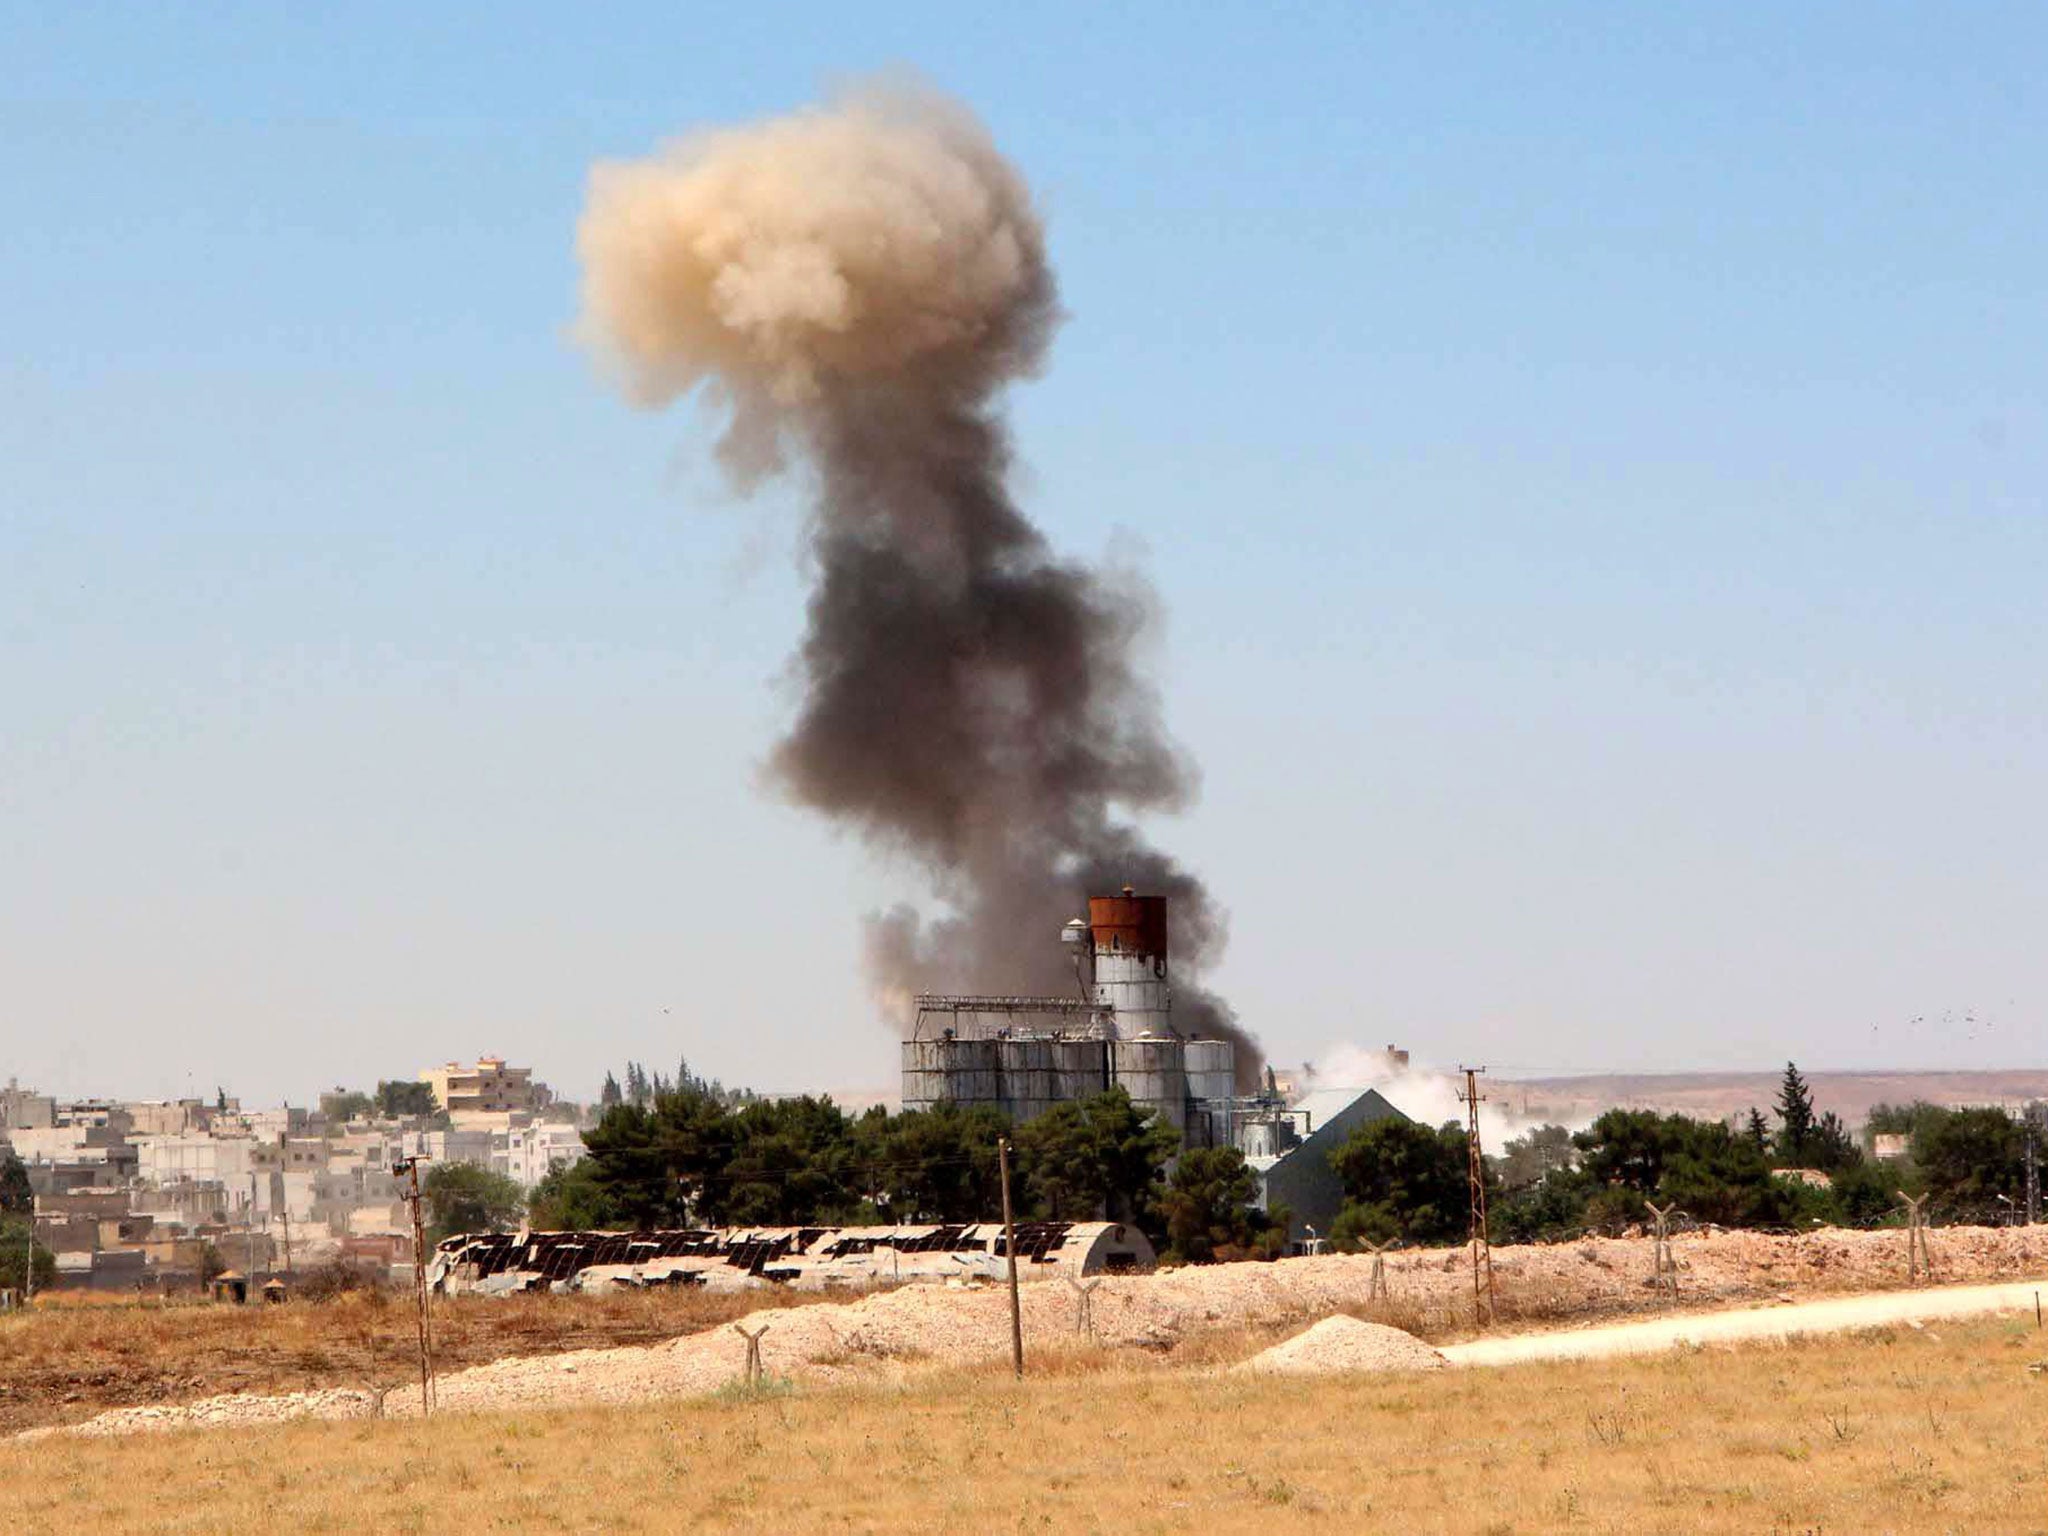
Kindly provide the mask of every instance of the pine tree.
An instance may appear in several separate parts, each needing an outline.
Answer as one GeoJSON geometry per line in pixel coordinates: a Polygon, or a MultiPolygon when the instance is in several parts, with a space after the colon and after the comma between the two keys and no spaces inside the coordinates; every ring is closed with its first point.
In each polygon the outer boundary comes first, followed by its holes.
{"type": "Polygon", "coordinates": [[[1753,1106],[1749,1112],[1745,1133],[1748,1140],[1752,1143],[1759,1155],[1768,1156],[1770,1141],[1768,1124],[1760,1111],[1753,1106]]]}
{"type": "Polygon", "coordinates": [[[618,1105],[624,1100],[617,1078],[608,1070],[601,1090],[599,1102],[601,1109],[608,1109],[618,1105]]]}
{"type": "Polygon", "coordinates": [[[1793,1063],[1788,1061],[1775,1107],[1780,1121],[1777,1149],[1780,1164],[1789,1167],[1809,1167],[1814,1139],[1815,1115],[1811,1091],[1793,1063]]]}

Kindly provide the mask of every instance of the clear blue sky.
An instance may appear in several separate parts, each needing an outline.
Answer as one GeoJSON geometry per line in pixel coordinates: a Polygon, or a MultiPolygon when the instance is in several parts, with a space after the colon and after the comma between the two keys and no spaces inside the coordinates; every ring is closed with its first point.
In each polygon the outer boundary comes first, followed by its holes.
{"type": "Polygon", "coordinates": [[[2048,1036],[2048,656],[2048,202],[2048,12],[2034,5],[1733,7],[1221,7],[696,6],[172,7],[0,6],[0,336],[0,1068],[58,1091],[311,1093],[493,1048],[579,1094],[628,1055],[776,1088],[889,1086],[895,1055],[858,982],[859,915],[919,883],[757,788],[758,767],[790,705],[782,669],[802,623],[793,493],[739,506],[718,488],[701,416],[627,410],[566,340],[585,171],[692,127],[792,109],[848,74],[911,67],[972,104],[1041,194],[1070,316],[1045,377],[1014,399],[1025,500],[1064,550],[1137,564],[1164,602],[1155,655],[1171,725],[1205,771],[1202,802],[1156,832],[1208,875],[1235,918],[1223,985],[1284,1064],[1352,1040],[1529,1069],[2041,1065],[2048,1036]]]}

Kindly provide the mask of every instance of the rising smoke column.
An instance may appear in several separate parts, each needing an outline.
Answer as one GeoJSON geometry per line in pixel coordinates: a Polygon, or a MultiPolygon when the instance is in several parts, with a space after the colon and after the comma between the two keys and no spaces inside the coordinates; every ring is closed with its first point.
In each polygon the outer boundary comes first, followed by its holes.
{"type": "Polygon", "coordinates": [[[1089,893],[1128,884],[1170,897],[1181,1027],[1238,1038],[1240,1074],[1255,1079],[1258,1052],[1196,978],[1224,941],[1223,918],[1201,884],[1117,815],[1185,804],[1193,776],[1162,729],[1156,695],[1132,661],[1149,594],[1056,557],[1007,491],[1010,442],[995,402],[1007,383],[1037,371],[1060,316],[1040,220],[1025,184],[964,107],[924,90],[866,89],[823,109],[685,140],[647,161],[596,166],[577,240],[583,271],[581,333],[639,405],[661,406],[701,389],[727,416],[718,454],[741,490],[795,463],[816,479],[809,543],[816,576],[799,663],[803,703],[769,766],[785,792],[925,867],[955,915],[932,922],[903,907],[872,921],[868,963],[880,990],[903,1003],[914,990],[1066,992],[1074,982],[1056,933],[1089,893]]]}

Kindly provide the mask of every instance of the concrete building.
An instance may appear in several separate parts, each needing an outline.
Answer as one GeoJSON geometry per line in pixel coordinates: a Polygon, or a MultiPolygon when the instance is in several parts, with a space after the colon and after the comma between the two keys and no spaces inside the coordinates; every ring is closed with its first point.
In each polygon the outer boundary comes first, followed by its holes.
{"type": "Polygon", "coordinates": [[[586,1156],[586,1149],[579,1133],[573,1125],[555,1122],[536,1122],[529,1125],[511,1127],[503,1134],[503,1150],[493,1149],[493,1168],[528,1189],[538,1184],[555,1164],[572,1165],[586,1156]]]}
{"type": "Polygon", "coordinates": [[[502,1057],[482,1056],[469,1066],[452,1061],[419,1073],[419,1080],[429,1085],[440,1108],[454,1118],[471,1115],[535,1110],[544,1102],[533,1079],[532,1068],[508,1066],[502,1057]]]}

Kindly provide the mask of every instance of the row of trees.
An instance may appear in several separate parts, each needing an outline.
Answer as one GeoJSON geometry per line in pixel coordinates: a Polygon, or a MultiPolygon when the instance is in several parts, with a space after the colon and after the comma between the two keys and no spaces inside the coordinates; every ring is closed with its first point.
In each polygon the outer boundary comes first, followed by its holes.
{"type": "Polygon", "coordinates": [[[414,1080],[385,1080],[378,1083],[374,1093],[340,1087],[319,1096],[319,1110],[332,1123],[373,1117],[388,1119],[419,1118],[446,1118],[441,1115],[431,1087],[426,1083],[414,1080]]]}
{"type": "MultiPolygon", "coordinates": [[[[1776,1132],[1754,1111],[1743,1127],[1648,1111],[1610,1110],[1580,1133],[1546,1125],[1510,1142],[1486,1163],[1491,1236],[1500,1241],[1558,1240],[1590,1231],[1613,1231],[1647,1219],[1650,1204],[1679,1207],[1693,1221],[1735,1227],[1797,1230],[1821,1224],[1867,1226],[1898,1220],[1900,1194],[1931,1195],[1934,1210],[1947,1219],[1997,1223],[2025,1207],[2028,1127],[1999,1109],[1950,1110],[1927,1104],[1874,1109],[1869,1129],[1909,1136],[1906,1159],[1881,1161],[1866,1156],[1833,1115],[1816,1115],[1797,1068],[1787,1067],[1776,1132]],[[1828,1176],[1814,1183],[1790,1171],[1813,1169],[1828,1176]]],[[[1385,1120],[1363,1127],[1332,1158],[1348,1197],[1333,1236],[1340,1244],[1397,1237],[1419,1243],[1455,1241],[1467,1235],[1469,1219],[1469,1165],[1464,1128],[1385,1120]]]]}
{"type": "Polygon", "coordinates": [[[878,1108],[853,1117],[825,1098],[762,1099],[691,1079],[684,1066],[681,1088],[644,1079],[629,1066],[628,1085],[585,1138],[589,1157],[551,1172],[533,1192],[528,1213],[535,1225],[559,1228],[611,1226],[751,1226],[984,1221],[1001,1209],[998,1143],[1009,1138],[1014,1152],[1012,1194],[1020,1219],[1110,1219],[1138,1225],[1166,1251],[1187,1260],[1278,1251],[1285,1227],[1255,1209],[1256,1183],[1236,1149],[1201,1149],[1180,1157],[1169,1180],[1164,1169],[1178,1146],[1176,1134],[1119,1088],[1055,1108],[1018,1127],[993,1107],[945,1105],[891,1115],[878,1108]],[[648,1081],[647,1103],[632,1102],[636,1079],[648,1081]]]}

